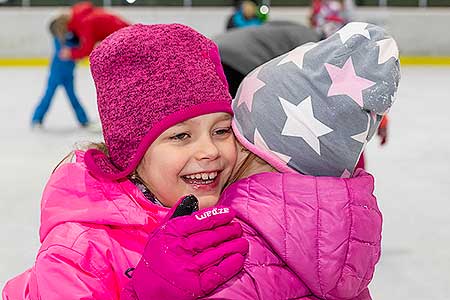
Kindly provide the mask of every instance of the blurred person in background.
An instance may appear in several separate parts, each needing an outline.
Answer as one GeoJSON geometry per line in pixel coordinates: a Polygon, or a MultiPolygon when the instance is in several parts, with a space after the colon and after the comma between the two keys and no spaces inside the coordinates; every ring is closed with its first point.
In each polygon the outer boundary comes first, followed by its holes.
{"type": "Polygon", "coordinates": [[[269,21],[261,26],[244,28],[237,30],[228,31],[212,38],[218,45],[224,70],[229,86],[230,94],[234,97],[240,84],[243,79],[250,71],[268,61],[301,45],[308,42],[315,42],[319,40],[318,35],[311,29],[303,25],[286,21],[269,21]]]}
{"type": "Polygon", "coordinates": [[[345,0],[312,0],[310,17],[309,19],[311,28],[312,27],[320,36],[322,40],[330,36],[350,21],[350,4],[345,0]]]}
{"type": "Polygon", "coordinates": [[[130,25],[129,23],[120,17],[108,12],[101,8],[95,7],[91,2],[80,2],[72,6],[70,17],[67,22],[67,29],[79,38],[79,45],[73,48],[63,47],[60,52],[60,57],[63,59],[81,59],[88,56],[94,48],[95,44],[101,41],[109,35],[117,30],[130,25]]]}
{"type": "Polygon", "coordinates": [[[56,90],[58,86],[62,85],[64,88],[72,106],[79,124],[84,127],[88,126],[89,121],[86,113],[79,101],[74,89],[74,74],[75,62],[71,59],[65,60],[61,60],[58,55],[61,48],[66,47],[70,48],[77,45],[77,38],[68,33],[66,25],[69,18],[68,14],[62,14],[52,20],[49,27],[53,39],[54,49],[54,53],[51,62],[46,90],[44,95],[35,110],[32,117],[32,127],[38,126],[42,126],[46,114],[50,106],[56,90]]]}
{"type": "Polygon", "coordinates": [[[226,27],[227,30],[234,28],[241,28],[251,26],[258,26],[263,24],[267,20],[268,14],[268,7],[266,6],[267,10],[260,11],[260,8],[255,2],[247,0],[243,0],[245,1],[240,2],[235,6],[235,10],[228,20],[226,27]]]}

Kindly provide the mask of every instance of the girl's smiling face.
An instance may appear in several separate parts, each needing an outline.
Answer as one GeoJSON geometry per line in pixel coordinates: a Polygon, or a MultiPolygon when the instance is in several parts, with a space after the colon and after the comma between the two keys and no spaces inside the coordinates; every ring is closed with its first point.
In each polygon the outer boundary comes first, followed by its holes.
{"type": "Polygon", "coordinates": [[[230,176],[236,162],[237,150],[234,136],[231,127],[231,115],[224,113],[213,113],[192,118],[171,127],[162,133],[152,144],[148,149],[137,169],[139,175],[156,198],[167,207],[171,207],[182,197],[189,194],[193,194],[198,198],[200,208],[208,207],[216,204],[224,187],[230,176]]]}

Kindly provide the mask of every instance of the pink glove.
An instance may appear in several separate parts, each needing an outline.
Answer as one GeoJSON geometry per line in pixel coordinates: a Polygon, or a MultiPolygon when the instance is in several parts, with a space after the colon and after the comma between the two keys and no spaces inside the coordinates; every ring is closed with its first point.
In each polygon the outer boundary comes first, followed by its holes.
{"type": "Polygon", "coordinates": [[[131,283],[123,290],[121,299],[159,300],[170,299],[176,299],[181,300],[198,298],[206,295],[231,278],[242,269],[245,255],[248,251],[248,242],[242,237],[242,229],[239,223],[231,222],[235,215],[229,208],[220,207],[206,209],[196,212],[189,216],[184,216],[171,219],[158,228],[149,239],[144,251],[143,256],[132,274],[131,283]]]}

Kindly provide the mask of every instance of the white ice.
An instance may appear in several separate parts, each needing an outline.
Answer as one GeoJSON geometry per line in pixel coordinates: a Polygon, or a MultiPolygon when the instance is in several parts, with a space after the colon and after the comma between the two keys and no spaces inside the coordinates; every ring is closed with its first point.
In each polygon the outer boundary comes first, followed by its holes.
{"type": "MultiPolygon", "coordinates": [[[[366,154],[368,169],[376,177],[376,195],[384,217],[382,257],[377,266],[371,289],[373,298],[382,300],[397,299],[420,300],[424,299],[445,300],[450,298],[450,74],[450,68],[403,67],[403,74],[396,103],[390,112],[389,139],[387,146],[380,147],[376,138],[370,143],[366,154]]],[[[101,135],[79,128],[62,88],[57,93],[43,130],[30,130],[30,120],[32,111],[43,92],[46,83],[47,67],[18,68],[0,68],[0,200],[0,288],[9,279],[32,265],[39,246],[39,202],[44,185],[54,167],[74,146],[76,141],[101,141],[101,135]]],[[[81,67],[77,69],[76,90],[91,117],[98,121],[95,102],[95,91],[88,67],[81,67]]]]}

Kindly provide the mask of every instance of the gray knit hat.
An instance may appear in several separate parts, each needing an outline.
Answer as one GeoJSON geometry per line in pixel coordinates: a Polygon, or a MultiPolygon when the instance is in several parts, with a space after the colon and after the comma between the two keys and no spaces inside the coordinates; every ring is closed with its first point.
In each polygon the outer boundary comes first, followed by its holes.
{"type": "Polygon", "coordinates": [[[265,160],[280,171],[286,172],[299,172],[303,174],[318,176],[348,177],[352,175],[356,164],[366,144],[376,132],[381,120],[393,103],[400,79],[400,73],[397,44],[381,27],[365,23],[353,22],[347,25],[327,39],[317,43],[308,43],[270,61],[252,71],[243,81],[233,102],[234,117],[233,128],[238,139],[245,147],[265,160]]]}

